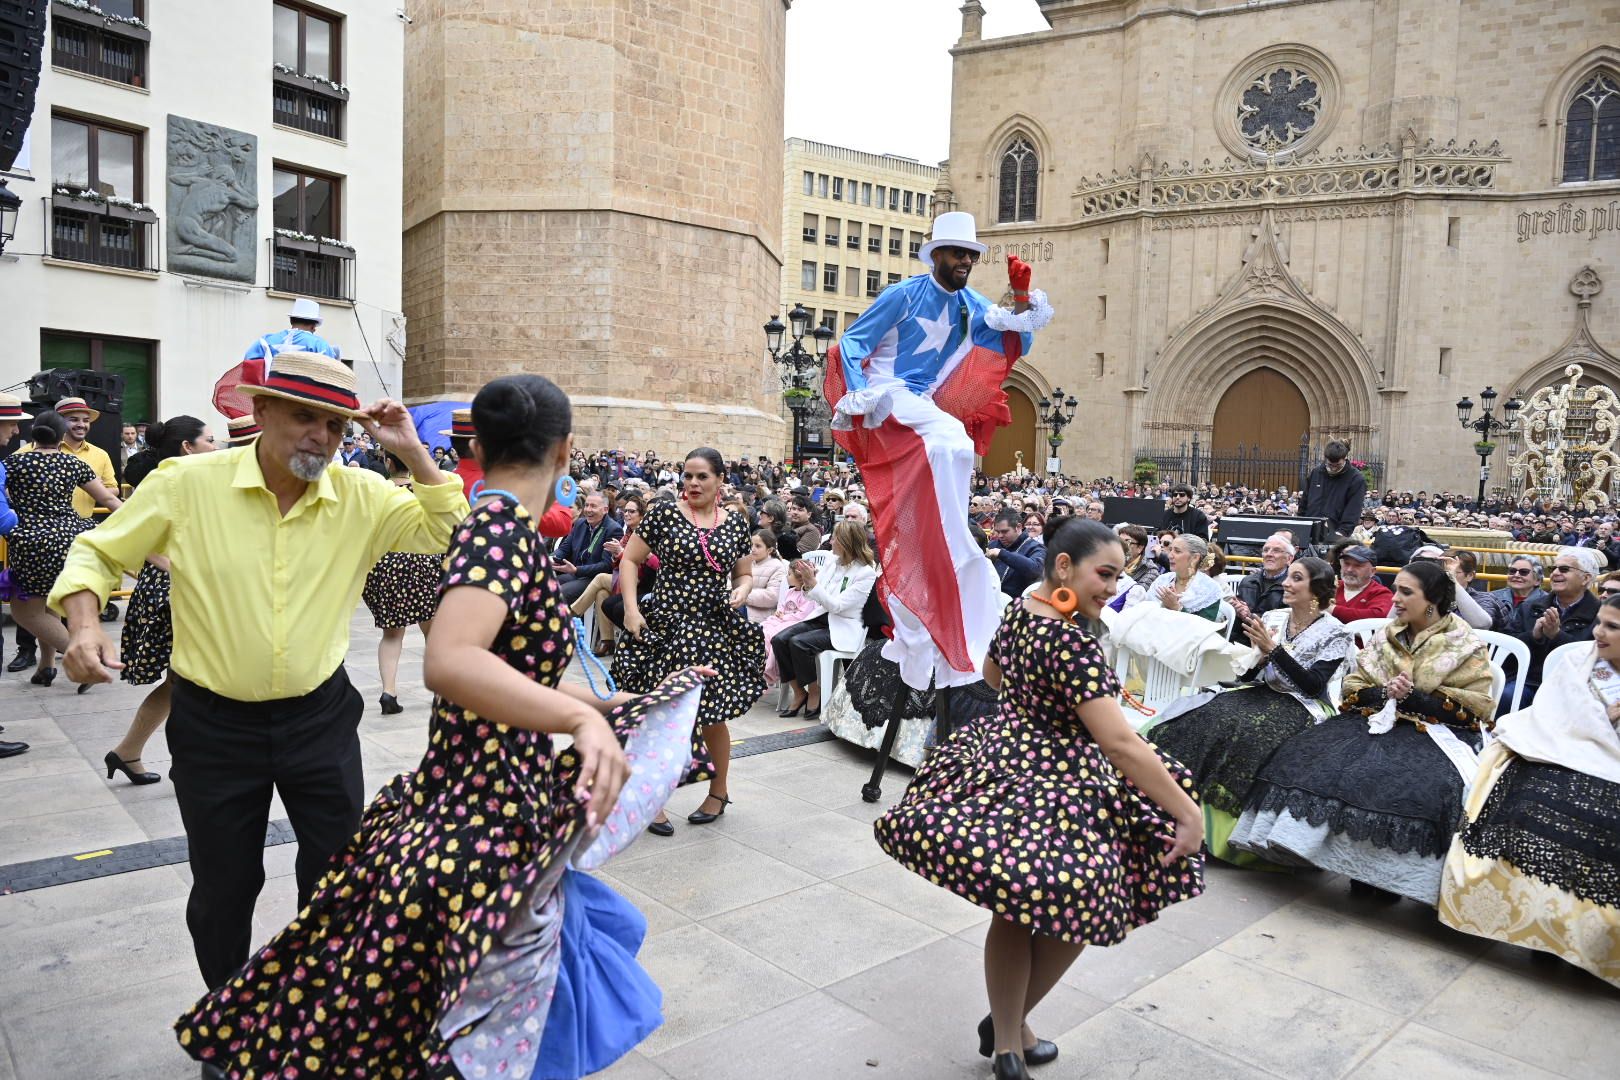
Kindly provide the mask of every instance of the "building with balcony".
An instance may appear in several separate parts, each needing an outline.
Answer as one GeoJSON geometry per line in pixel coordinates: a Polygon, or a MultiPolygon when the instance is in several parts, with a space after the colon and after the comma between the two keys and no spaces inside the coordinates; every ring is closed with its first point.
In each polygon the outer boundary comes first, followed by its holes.
{"type": "MultiPolygon", "coordinates": [[[[827,325],[841,335],[886,286],[925,270],[915,256],[931,229],[933,193],[940,170],[905,157],[860,151],[799,138],[787,138],[784,145],[783,266],[781,292],[783,319],[798,304],[813,314],[811,325],[827,325]]],[[[818,398],[806,418],[804,437],[808,451],[831,447],[825,403],[818,398]]]]}
{"type": "Polygon", "coordinates": [[[85,368],[125,375],[124,419],[138,422],[186,412],[220,424],[211,404],[213,384],[258,336],[285,327],[293,299],[305,295],[324,305],[323,335],[340,347],[366,394],[401,393],[404,322],[401,300],[402,23],[392,5],[336,0],[317,6],[285,0],[211,0],[207,5],[158,0],[53,0],[39,94],[23,153],[5,178],[23,203],[14,238],[0,257],[7,304],[0,331],[0,387],[20,383],[40,368],[85,368]]]}
{"type": "MultiPolygon", "coordinates": [[[[1454,403],[1487,387],[1526,400],[1577,362],[1588,380],[1620,387],[1620,30],[1613,0],[1283,0],[1245,4],[1179,0],[1038,0],[1049,28],[1006,38],[984,38],[982,0],[965,0],[953,62],[950,151],[937,194],[941,209],[973,211],[992,263],[1018,252],[1050,296],[1057,315],[1008,385],[1016,424],[999,433],[985,467],[1009,469],[1017,451],[1042,461],[1048,430],[1016,419],[1059,386],[1081,400],[1079,419],[1060,452],[1067,474],[1127,476],[1144,457],[1178,473],[1193,440],[1215,455],[1198,478],[1297,486],[1297,468],[1268,480],[1238,467],[1271,456],[1312,461],[1325,439],[1348,439],[1353,457],[1384,467],[1384,482],[1404,488],[1474,490],[1479,468],[1472,435],[1458,427],[1454,403]]],[[[1509,439],[1495,447],[1490,487],[1506,482],[1509,439]]]]}

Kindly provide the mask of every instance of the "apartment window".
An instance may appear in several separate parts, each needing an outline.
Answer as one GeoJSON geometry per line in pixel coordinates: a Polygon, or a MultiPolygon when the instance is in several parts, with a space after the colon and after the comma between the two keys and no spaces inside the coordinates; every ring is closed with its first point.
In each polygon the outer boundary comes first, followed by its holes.
{"type": "Polygon", "coordinates": [[[801,261],[801,280],[800,289],[808,291],[814,291],[816,287],[816,281],[817,263],[813,261],[801,261]]]}
{"type": "Polygon", "coordinates": [[[97,5],[99,13],[62,4],[52,5],[52,64],[57,67],[134,87],[144,87],[150,32],[142,21],[145,16],[145,0],[110,0],[97,5]]]}
{"type": "Polygon", "coordinates": [[[910,190],[903,192],[903,212],[910,215],[913,211],[913,194],[910,190]]]}
{"type": "Polygon", "coordinates": [[[829,194],[829,177],[825,174],[818,174],[817,176],[819,197],[827,198],[829,194]]]}
{"type": "Polygon", "coordinates": [[[843,327],[846,333],[859,317],[859,313],[853,312],[844,312],[843,327]]]}
{"type": "Polygon", "coordinates": [[[853,266],[845,266],[845,294],[849,296],[858,296],[860,288],[860,268],[853,266]]]}
{"type": "Polygon", "coordinates": [[[820,324],[836,331],[838,323],[839,312],[835,310],[823,310],[820,324]]]}
{"type": "Polygon", "coordinates": [[[817,241],[818,233],[819,215],[807,213],[803,215],[802,236],[804,242],[813,244],[817,241]]]}
{"type": "Polygon", "coordinates": [[[802,173],[803,179],[803,194],[806,196],[812,196],[814,192],[814,172],[806,171],[802,173]]]}
{"type": "Polygon", "coordinates": [[[912,257],[917,257],[924,240],[923,234],[912,232],[909,235],[909,241],[908,254],[912,257]]]}
{"type": "Polygon", "coordinates": [[[882,250],[882,229],[874,224],[869,231],[867,239],[867,252],[874,254],[881,254],[882,250]]]}
{"type": "Polygon", "coordinates": [[[143,340],[100,336],[43,329],[40,334],[41,368],[66,368],[122,375],[124,379],[122,418],[127,422],[157,420],[157,392],[158,376],[155,342],[143,340]]]}
{"type": "Polygon", "coordinates": [[[861,185],[861,205],[869,207],[872,205],[872,184],[864,181],[861,185]]]}
{"type": "Polygon", "coordinates": [[[890,228],[889,232],[888,255],[898,257],[902,254],[901,250],[904,238],[903,230],[890,228]]]}
{"type": "Polygon", "coordinates": [[[889,196],[888,209],[892,212],[898,212],[899,208],[899,199],[900,193],[899,189],[891,187],[889,190],[889,196]]]}
{"type": "Polygon", "coordinates": [[[859,250],[861,245],[861,223],[852,221],[846,223],[846,247],[852,250],[859,250]]]}
{"type": "Polygon", "coordinates": [[[882,289],[881,275],[881,271],[870,269],[866,271],[865,289],[867,297],[876,297],[882,289]]]}
{"type": "Polygon", "coordinates": [[[886,189],[884,185],[877,185],[876,190],[876,195],[875,204],[877,208],[882,209],[885,204],[885,195],[886,189]]]}
{"type": "Polygon", "coordinates": [[[295,166],[277,163],[273,170],[273,220],[275,228],[272,287],[285,292],[348,300],[353,299],[353,250],[341,243],[341,179],[308,171],[295,166]]]}
{"type": "Polygon", "coordinates": [[[273,122],[329,138],[343,139],[343,110],[350,95],[342,85],[340,57],[341,20],[290,4],[278,2],[273,7],[274,59],[273,80],[273,122]]]}
{"type": "Polygon", "coordinates": [[[842,201],[843,197],[844,182],[842,178],[834,177],[832,180],[832,199],[836,201],[842,201]]]}
{"type": "Polygon", "coordinates": [[[887,284],[892,285],[899,282],[901,278],[898,273],[889,273],[887,276],[887,284]]]}
{"type": "Polygon", "coordinates": [[[143,134],[82,118],[52,116],[51,256],[66,260],[138,270],[155,270],[155,213],[143,204],[144,143],[143,134]]]}
{"type": "Polygon", "coordinates": [[[919,216],[927,216],[928,212],[928,196],[924,193],[918,192],[916,199],[917,212],[919,216]]]}
{"type": "Polygon", "coordinates": [[[826,221],[825,242],[826,246],[836,246],[840,243],[841,220],[836,218],[828,217],[826,221]]]}
{"type": "Polygon", "coordinates": [[[836,294],[838,290],[839,266],[827,263],[823,268],[823,291],[836,294]]]}

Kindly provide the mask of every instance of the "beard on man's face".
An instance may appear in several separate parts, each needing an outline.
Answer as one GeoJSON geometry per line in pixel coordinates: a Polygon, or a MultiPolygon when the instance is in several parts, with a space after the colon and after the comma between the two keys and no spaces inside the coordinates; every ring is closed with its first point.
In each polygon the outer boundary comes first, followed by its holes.
{"type": "Polygon", "coordinates": [[[319,479],[326,468],[328,463],[326,459],[317,454],[295,450],[288,462],[288,469],[297,478],[306,482],[313,482],[319,479]]]}

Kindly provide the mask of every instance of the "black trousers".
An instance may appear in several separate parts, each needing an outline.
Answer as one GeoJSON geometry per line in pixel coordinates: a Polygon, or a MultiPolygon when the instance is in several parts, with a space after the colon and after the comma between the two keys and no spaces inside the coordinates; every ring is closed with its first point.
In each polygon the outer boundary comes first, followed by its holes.
{"type": "Polygon", "coordinates": [[[363,798],[363,774],[357,729],[363,714],[364,701],[342,667],[307,696],[262,702],[241,702],[218,695],[175,675],[167,737],[172,757],[171,775],[188,842],[193,881],[187,908],[187,921],[201,973],[210,989],[224,984],[249,957],[253,934],[252,915],[264,881],[264,845],[273,790],[279,792],[298,841],[296,869],[299,908],[307,904],[330,861],[358,830],[363,798]]]}
{"type": "Polygon", "coordinates": [[[616,627],[623,629],[624,609],[624,601],[622,595],[616,593],[602,600],[601,610],[604,616],[616,627]]]}
{"type": "Polygon", "coordinates": [[[795,681],[801,688],[807,688],[818,681],[817,657],[820,652],[830,648],[832,644],[826,614],[784,628],[771,639],[781,679],[795,681]]]}

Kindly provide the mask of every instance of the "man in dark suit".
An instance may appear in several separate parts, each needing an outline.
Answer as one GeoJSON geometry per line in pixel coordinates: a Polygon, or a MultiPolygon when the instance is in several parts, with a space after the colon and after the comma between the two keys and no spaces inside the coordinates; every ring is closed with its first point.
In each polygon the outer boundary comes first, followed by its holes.
{"type": "Polygon", "coordinates": [[[1000,511],[994,518],[992,539],[986,553],[991,560],[1000,579],[1002,591],[1015,599],[1021,596],[1025,588],[1043,578],[1046,552],[1040,540],[1027,534],[1024,527],[1022,513],[1009,507],[1000,511]]]}
{"type": "Polygon", "coordinates": [[[612,558],[604,548],[606,541],[622,539],[624,527],[607,513],[607,501],[603,494],[594,491],[584,496],[582,514],[557,548],[551,563],[558,573],[564,598],[570,603],[579,598],[597,574],[612,571],[612,558]]]}
{"type": "MultiPolygon", "coordinates": [[[[1550,589],[1544,600],[1520,604],[1513,614],[1510,630],[1530,647],[1531,657],[1528,672],[1523,676],[1524,686],[1521,706],[1532,703],[1541,683],[1543,666],[1548,655],[1562,644],[1591,640],[1600,604],[1590,589],[1601,567],[1597,553],[1588,548],[1564,547],[1556,554],[1549,576],[1550,589]]],[[[1501,700],[1510,703],[1513,684],[1509,682],[1501,700]]]]}

